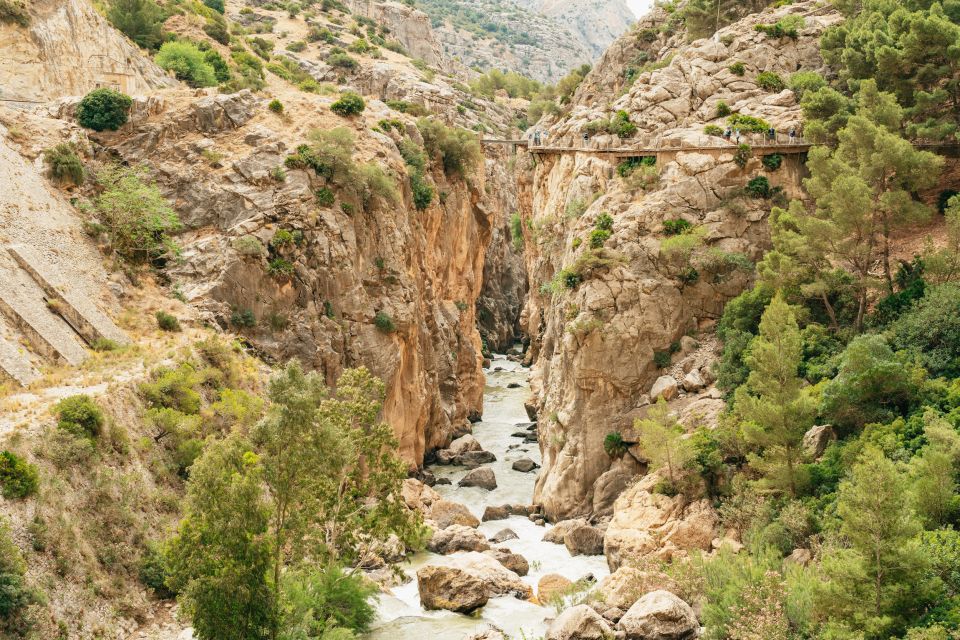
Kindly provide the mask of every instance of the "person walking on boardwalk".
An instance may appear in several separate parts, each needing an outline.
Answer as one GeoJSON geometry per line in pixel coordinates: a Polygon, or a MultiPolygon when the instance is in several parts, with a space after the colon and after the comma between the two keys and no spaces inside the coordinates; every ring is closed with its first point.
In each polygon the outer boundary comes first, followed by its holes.
{"type": "Polygon", "coordinates": [[[534,145],[536,146],[540,146],[541,142],[541,135],[539,130],[538,130],[534,132],[534,145]]]}
{"type": "Polygon", "coordinates": [[[791,127],[789,134],[790,142],[791,144],[795,142],[796,136],[796,129],[795,127],[791,127]]]}

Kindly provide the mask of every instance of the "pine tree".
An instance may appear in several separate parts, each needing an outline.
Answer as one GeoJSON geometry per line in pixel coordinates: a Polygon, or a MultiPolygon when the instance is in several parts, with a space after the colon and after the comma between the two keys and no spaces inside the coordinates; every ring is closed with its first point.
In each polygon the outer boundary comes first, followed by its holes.
{"type": "Polygon", "coordinates": [[[761,452],[751,460],[751,464],[763,472],[765,485],[774,490],[787,492],[792,496],[798,495],[804,484],[804,473],[801,467],[803,436],[812,425],[816,415],[816,406],[798,373],[802,357],[802,341],[795,315],[779,293],[770,303],[760,322],[760,333],[753,341],[746,360],[750,373],[746,383],[737,390],[735,406],[737,414],[744,421],[743,429],[746,440],[759,447],[761,452]]]}
{"type": "Polygon", "coordinates": [[[837,503],[838,528],[836,541],[826,549],[821,566],[824,577],[815,594],[816,607],[825,620],[826,637],[862,637],[870,640],[897,636],[903,626],[931,597],[931,584],[927,578],[927,559],[921,554],[915,537],[920,531],[919,521],[909,503],[908,487],[905,476],[879,449],[867,447],[855,464],[848,479],[841,483],[837,503]]]}
{"type": "Polygon", "coordinates": [[[685,431],[676,419],[672,416],[665,400],[661,397],[655,405],[649,409],[645,418],[636,420],[634,426],[639,436],[639,443],[642,454],[650,461],[650,471],[666,470],[667,479],[674,489],[678,489],[684,470],[695,455],[689,439],[684,438],[685,431]]]}

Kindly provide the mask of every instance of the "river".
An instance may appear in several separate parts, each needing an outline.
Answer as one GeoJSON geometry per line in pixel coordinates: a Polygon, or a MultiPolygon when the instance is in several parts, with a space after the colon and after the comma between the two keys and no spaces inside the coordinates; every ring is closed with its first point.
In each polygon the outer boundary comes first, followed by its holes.
{"type": "MultiPolygon", "coordinates": [[[[523,456],[540,463],[538,445],[511,436],[517,429],[515,425],[528,422],[523,402],[529,394],[528,370],[503,356],[495,356],[487,373],[483,420],[474,425],[473,433],[485,450],[495,453],[498,460],[490,465],[496,475],[498,486],[494,491],[457,487],[457,481],[468,472],[464,467],[442,466],[429,467],[437,478],[450,478],[453,484],[434,487],[443,497],[464,504],[480,519],[487,506],[511,503],[530,504],[537,472],[523,473],[511,469],[512,463],[523,456]],[[519,384],[517,388],[507,388],[510,383],[519,384]]],[[[543,637],[546,630],[546,621],[556,615],[554,609],[509,597],[494,598],[475,615],[467,616],[445,611],[425,611],[420,604],[416,579],[416,570],[427,564],[446,564],[451,557],[424,552],[412,557],[403,570],[414,579],[406,584],[392,589],[392,595],[382,595],[378,604],[378,619],[368,637],[377,640],[461,640],[470,634],[494,625],[516,639],[543,637]]],[[[591,573],[598,581],[609,573],[604,556],[571,556],[564,546],[543,542],[542,537],[551,526],[537,526],[525,517],[514,516],[509,519],[482,523],[479,528],[488,538],[506,527],[512,529],[519,538],[494,546],[507,548],[524,556],[530,564],[530,573],[522,579],[536,590],[539,579],[546,574],[560,574],[573,582],[591,573]]]]}

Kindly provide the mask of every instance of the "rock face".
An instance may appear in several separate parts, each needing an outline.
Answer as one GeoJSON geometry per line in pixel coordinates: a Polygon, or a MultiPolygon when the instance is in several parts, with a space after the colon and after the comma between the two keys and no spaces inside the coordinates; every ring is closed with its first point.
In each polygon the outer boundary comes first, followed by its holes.
{"type": "Polygon", "coordinates": [[[629,28],[635,20],[634,14],[623,0],[601,0],[586,2],[579,0],[517,0],[518,5],[527,7],[555,20],[560,24],[567,26],[576,37],[593,53],[594,57],[598,57],[606,50],[608,46],[629,28]]]}
{"type": "Polygon", "coordinates": [[[615,503],[613,517],[609,524],[604,537],[604,551],[611,571],[615,571],[630,559],[652,556],[666,560],[693,550],[709,551],[714,538],[718,537],[718,518],[709,501],[705,499],[689,502],[681,495],[670,497],[652,491],[660,479],[655,473],[644,478],[624,492],[615,503]]]}
{"type": "Polygon", "coordinates": [[[689,640],[696,637],[699,630],[697,619],[691,607],[681,599],[668,591],[658,590],[645,595],[628,610],[619,623],[626,635],[627,640],[689,640]]]}
{"type": "MultiPolygon", "coordinates": [[[[407,172],[394,138],[369,133],[379,118],[398,114],[371,105],[355,123],[333,115],[311,94],[300,93],[285,100],[285,117],[301,126],[291,127],[267,110],[265,102],[242,92],[231,96],[196,96],[192,91],[157,98],[121,132],[99,135],[100,142],[128,163],[150,163],[155,158],[164,158],[154,169],[156,180],[190,230],[181,236],[183,262],[172,269],[171,276],[190,301],[204,310],[209,321],[237,329],[264,355],[278,362],[296,358],[333,382],[346,366],[365,365],[388,385],[383,418],[393,427],[400,442],[400,453],[412,466],[421,464],[426,451],[443,447],[470,428],[468,418],[481,412],[484,377],[473,301],[479,296],[485,249],[488,245],[499,192],[507,185],[493,185],[507,175],[497,172],[488,184],[483,166],[478,166],[470,182],[448,178],[439,169],[430,178],[448,197],[417,213],[404,179],[396,203],[377,201],[364,213],[360,202],[345,202],[355,214],[348,215],[340,203],[319,205],[314,194],[324,182],[308,170],[288,169],[284,181],[273,180],[270,175],[307,136],[307,127],[354,127],[356,162],[372,161],[397,177],[407,172]],[[279,230],[299,234],[303,241],[272,249],[271,240],[279,230]],[[290,276],[271,275],[268,261],[280,259],[293,267],[290,276]],[[224,155],[218,170],[202,158],[209,149],[224,155]],[[253,321],[239,327],[235,320],[240,313],[253,321]],[[262,247],[260,254],[241,251],[250,244],[262,247]]],[[[405,133],[420,138],[411,120],[405,133]]]]}
{"type": "Polygon", "coordinates": [[[551,624],[544,640],[606,640],[613,637],[613,632],[608,622],[587,605],[578,605],[564,610],[551,624]]]}
{"type": "Polygon", "coordinates": [[[441,46],[432,31],[429,17],[424,13],[400,2],[395,2],[372,0],[346,0],[345,3],[352,13],[371,19],[387,27],[391,36],[397,39],[403,47],[413,58],[422,60],[431,66],[448,69],[448,64],[442,54],[441,46]]]}
{"type": "MultiPolygon", "coordinates": [[[[732,265],[757,261],[769,246],[768,203],[739,198],[735,192],[761,173],[792,197],[801,195],[802,166],[795,156],[785,156],[779,171],[767,172],[757,156],[741,168],[735,161],[732,149],[661,153],[649,182],[617,176],[611,161],[595,154],[547,154],[526,166],[529,181],[521,183],[520,201],[525,230],[527,272],[531,283],[555,283],[548,287],[531,287],[522,317],[533,367],[531,379],[536,415],[552,417],[538,425],[543,465],[534,496],[551,520],[590,515],[597,481],[612,465],[603,447],[604,435],[629,428],[646,395],[679,395],[678,383],[689,371],[670,372],[673,382],[651,391],[658,379],[669,373],[660,367],[663,353],[673,353],[685,335],[711,327],[727,301],[752,283],[752,269],[732,265]],[[681,257],[662,248],[668,236],[664,222],[681,218],[702,233],[703,246],[681,257]],[[598,249],[587,241],[602,213],[612,217],[611,235],[598,249]],[[709,256],[726,255],[735,261],[722,265],[709,256]],[[560,273],[577,276],[560,282],[560,273]],[[692,264],[698,277],[685,270],[692,264]]],[[[819,34],[842,19],[835,11],[807,0],[752,15],[720,31],[719,38],[686,43],[683,32],[668,36],[656,29],[668,18],[657,9],[649,21],[616,42],[576,92],[568,115],[546,117],[535,127],[548,131],[553,144],[580,143],[585,125],[625,110],[639,130],[631,142],[600,134],[591,144],[637,144],[645,138],[704,146],[718,143],[702,134],[705,124],[726,125],[717,115],[717,104],[724,100],[734,112],[764,118],[780,133],[802,122],[802,112],[792,92],[767,93],[753,81],[759,71],[775,71],[785,78],[798,69],[815,70],[824,67],[819,55],[819,34]],[[794,13],[804,14],[806,25],[796,40],[774,41],[753,28],[794,13]],[[638,75],[622,95],[624,73],[639,53],[666,66],[638,75]],[[726,67],[739,60],[748,68],[745,77],[735,76],[726,67]]]]}
{"type": "Polygon", "coordinates": [[[0,70],[0,99],[43,102],[67,96],[82,95],[99,86],[113,86],[131,95],[145,95],[157,89],[174,87],[178,84],[147,57],[132,43],[116,30],[85,0],[43,1],[30,3],[31,22],[27,28],[0,21],[0,49],[4,62],[0,70]]]}

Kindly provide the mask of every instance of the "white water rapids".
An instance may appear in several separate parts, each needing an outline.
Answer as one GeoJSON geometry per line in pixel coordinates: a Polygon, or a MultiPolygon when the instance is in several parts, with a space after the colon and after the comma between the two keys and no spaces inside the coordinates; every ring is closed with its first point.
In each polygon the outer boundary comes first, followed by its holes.
{"type": "MultiPolygon", "coordinates": [[[[489,465],[496,474],[498,486],[494,491],[458,487],[457,483],[467,472],[466,468],[453,466],[433,466],[429,468],[437,478],[449,477],[453,484],[434,487],[443,497],[464,504],[480,519],[487,505],[529,504],[532,498],[536,472],[524,473],[512,470],[512,462],[525,456],[540,464],[538,445],[511,436],[517,429],[516,424],[529,422],[523,404],[529,393],[526,369],[502,356],[496,356],[487,372],[483,420],[474,425],[473,433],[485,450],[495,453],[497,461],[489,465]],[[509,383],[519,383],[519,388],[507,389],[509,383]]],[[[493,624],[516,639],[542,637],[546,629],[546,621],[556,615],[550,606],[540,606],[510,597],[494,598],[476,614],[468,616],[445,611],[426,611],[420,605],[415,570],[427,564],[445,564],[451,557],[424,552],[416,555],[404,569],[413,579],[406,584],[392,589],[392,595],[381,595],[378,607],[378,619],[369,638],[379,640],[460,640],[493,624]]],[[[535,589],[541,576],[555,572],[575,582],[590,573],[599,580],[609,573],[604,556],[570,556],[564,546],[541,541],[548,528],[535,525],[525,517],[513,516],[508,519],[481,523],[479,528],[488,538],[506,527],[512,529],[520,538],[491,546],[507,548],[524,556],[530,564],[530,573],[522,579],[535,589]]]]}

